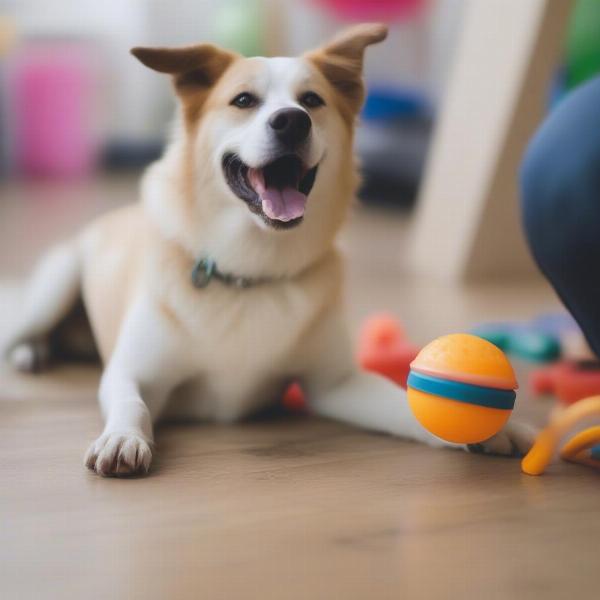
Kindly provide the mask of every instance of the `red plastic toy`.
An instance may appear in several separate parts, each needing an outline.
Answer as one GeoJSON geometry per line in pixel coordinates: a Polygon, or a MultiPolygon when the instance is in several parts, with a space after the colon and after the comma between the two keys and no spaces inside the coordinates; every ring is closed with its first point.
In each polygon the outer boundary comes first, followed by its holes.
{"type": "Polygon", "coordinates": [[[367,319],[362,328],[359,339],[357,356],[358,364],[365,370],[378,373],[390,379],[406,389],[406,383],[411,363],[421,349],[406,339],[401,323],[394,317],[387,314],[378,314],[367,319]]]}
{"type": "Polygon", "coordinates": [[[592,361],[563,361],[533,371],[530,376],[529,385],[533,394],[538,395],[549,394],[554,395],[564,405],[570,405],[586,397],[600,394],[600,362],[592,361]]]}
{"type": "MultiPolygon", "coordinates": [[[[406,389],[406,383],[411,363],[421,349],[407,340],[400,322],[393,316],[386,314],[379,314],[371,317],[366,320],[361,330],[358,343],[357,356],[358,363],[364,370],[378,373],[390,379],[406,389]]],[[[292,412],[299,412],[304,411],[306,407],[302,391],[298,383],[294,383],[286,389],[283,398],[283,405],[292,412]]]]}
{"type": "Polygon", "coordinates": [[[283,395],[282,402],[285,408],[291,412],[304,412],[306,409],[306,405],[303,393],[300,386],[296,381],[288,386],[283,395]]]}

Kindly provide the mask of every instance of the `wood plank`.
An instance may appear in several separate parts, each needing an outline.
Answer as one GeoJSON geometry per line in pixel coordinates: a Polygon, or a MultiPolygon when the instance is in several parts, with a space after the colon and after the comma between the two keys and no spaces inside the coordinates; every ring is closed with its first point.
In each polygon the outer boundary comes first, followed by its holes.
{"type": "Polygon", "coordinates": [[[517,184],[519,164],[524,147],[546,109],[549,81],[556,68],[572,3],[549,0],[488,0],[484,2],[467,0],[464,25],[436,131],[416,214],[412,260],[414,270],[428,276],[451,281],[497,277],[537,276],[537,272],[525,244],[520,225],[517,184]]]}

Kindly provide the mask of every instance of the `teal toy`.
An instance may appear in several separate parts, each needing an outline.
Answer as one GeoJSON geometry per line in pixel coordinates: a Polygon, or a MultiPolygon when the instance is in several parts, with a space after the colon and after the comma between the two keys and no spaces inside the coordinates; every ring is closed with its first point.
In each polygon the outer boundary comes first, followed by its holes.
{"type": "Polygon", "coordinates": [[[555,361],[561,356],[561,345],[559,340],[553,335],[509,326],[499,323],[498,324],[482,325],[471,330],[472,333],[492,343],[504,352],[508,354],[527,361],[542,363],[555,361]]]}
{"type": "Polygon", "coordinates": [[[574,336],[581,337],[581,332],[575,320],[567,313],[550,313],[540,315],[529,321],[520,322],[516,321],[496,322],[482,324],[472,329],[472,333],[481,337],[492,343],[506,353],[530,362],[544,363],[556,361],[564,354],[569,354],[569,342],[574,336]]]}
{"type": "Polygon", "coordinates": [[[554,335],[529,329],[525,325],[513,323],[491,323],[472,328],[471,333],[489,341],[505,353],[529,362],[545,363],[557,360],[561,355],[561,347],[560,340],[554,335]]]}
{"type": "Polygon", "coordinates": [[[563,353],[563,343],[569,335],[580,331],[576,323],[567,313],[541,315],[528,322],[494,322],[480,325],[472,329],[472,333],[481,337],[494,344],[505,353],[530,362],[544,363],[558,360],[563,353]]]}

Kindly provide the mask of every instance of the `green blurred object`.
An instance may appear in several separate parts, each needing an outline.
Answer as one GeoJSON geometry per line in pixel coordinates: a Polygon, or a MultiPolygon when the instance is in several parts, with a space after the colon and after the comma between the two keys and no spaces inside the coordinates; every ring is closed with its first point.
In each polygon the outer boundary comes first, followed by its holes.
{"type": "Polygon", "coordinates": [[[264,45],[263,41],[265,36],[264,25],[267,21],[264,12],[263,2],[259,0],[221,0],[219,8],[215,14],[214,29],[217,43],[229,49],[236,51],[245,56],[256,56],[264,54],[264,45]]]}
{"type": "Polygon", "coordinates": [[[496,346],[502,351],[506,352],[509,346],[510,340],[510,332],[499,329],[495,330],[492,328],[481,328],[481,330],[475,328],[472,333],[488,341],[496,346]]]}
{"type": "Polygon", "coordinates": [[[511,337],[506,352],[527,361],[544,363],[555,361],[560,357],[561,351],[560,342],[553,336],[541,333],[533,332],[524,332],[511,337]]]}
{"type": "Polygon", "coordinates": [[[567,86],[570,89],[589,79],[600,72],[600,0],[577,0],[570,22],[567,35],[566,52],[567,86]]]}
{"type": "Polygon", "coordinates": [[[530,329],[528,330],[526,325],[521,325],[506,323],[491,323],[475,327],[471,332],[495,345],[506,353],[526,361],[542,363],[556,361],[561,356],[561,348],[560,341],[556,335],[530,329]]]}

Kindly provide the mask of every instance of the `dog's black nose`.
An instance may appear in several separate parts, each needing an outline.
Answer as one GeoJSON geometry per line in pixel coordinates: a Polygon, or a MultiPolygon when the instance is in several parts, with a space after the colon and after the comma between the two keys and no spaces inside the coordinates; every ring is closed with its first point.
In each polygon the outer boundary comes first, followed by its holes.
{"type": "Polygon", "coordinates": [[[293,146],[305,141],[311,129],[311,121],[310,117],[304,110],[293,108],[284,108],[273,113],[269,119],[268,124],[278,139],[286,145],[293,146]]]}

